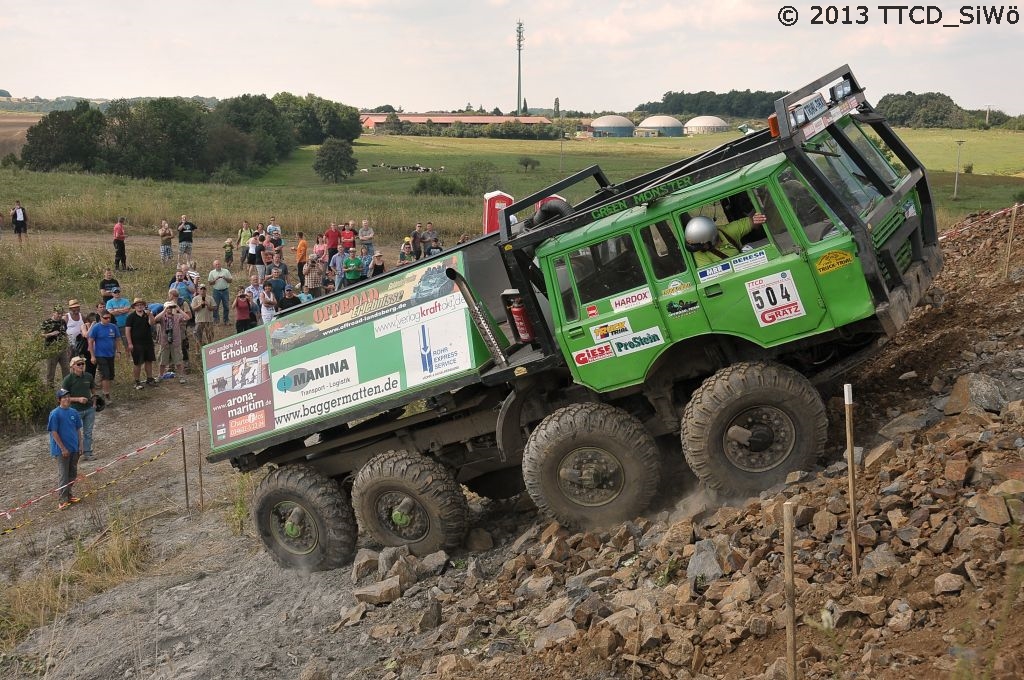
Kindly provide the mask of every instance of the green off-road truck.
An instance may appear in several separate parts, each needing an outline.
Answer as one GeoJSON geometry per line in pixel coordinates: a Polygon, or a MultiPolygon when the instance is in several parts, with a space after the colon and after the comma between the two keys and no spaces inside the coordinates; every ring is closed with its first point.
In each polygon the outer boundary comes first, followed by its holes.
{"type": "Polygon", "coordinates": [[[570,527],[594,527],[630,518],[644,510],[658,486],[661,458],[655,438],[679,435],[687,463],[706,486],[730,497],[756,493],[813,464],[825,447],[827,412],[815,385],[838,376],[871,355],[903,326],[941,268],[933,206],[924,168],[871,105],[848,67],[843,67],[778,100],[766,129],[615,185],[593,166],[503,209],[498,232],[288,311],[270,324],[204,347],[213,461],[229,459],[240,470],[272,467],[258,489],[253,514],[258,533],[280,564],[308,569],[331,569],[352,559],[358,527],[381,545],[407,545],[417,555],[460,545],[467,525],[465,487],[486,497],[507,498],[525,489],[545,514],[570,527]]]}

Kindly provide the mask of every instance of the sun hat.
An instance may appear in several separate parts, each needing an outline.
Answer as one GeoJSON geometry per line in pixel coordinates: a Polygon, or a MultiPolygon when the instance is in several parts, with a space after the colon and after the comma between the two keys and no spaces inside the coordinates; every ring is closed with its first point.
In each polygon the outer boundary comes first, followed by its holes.
{"type": "Polygon", "coordinates": [[[75,356],[70,359],[70,365],[77,365],[82,364],[83,366],[86,362],[85,358],[80,356],[75,356]]]}
{"type": "Polygon", "coordinates": [[[224,245],[229,245],[233,243],[232,238],[231,240],[230,238],[225,240],[224,245]]]}
{"type": "Polygon", "coordinates": [[[68,301],[68,308],[71,308],[80,307],[80,302],[76,299],[72,299],[68,301]]]}
{"type": "Polygon", "coordinates": [[[144,299],[140,297],[136,297],[133,301],[132,305],[139,304],[145,304],[145,300],[144,299]]]}

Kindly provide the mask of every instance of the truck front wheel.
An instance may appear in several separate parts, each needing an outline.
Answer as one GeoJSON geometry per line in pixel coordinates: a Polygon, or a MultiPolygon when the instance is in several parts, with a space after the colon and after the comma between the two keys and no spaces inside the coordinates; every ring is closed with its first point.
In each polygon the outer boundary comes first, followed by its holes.
{"type": "Polygon", "coordinates": [[[707,379],[693,394],[684,411],[681,424],[681,438],[684,455],[691,469],[709,489],[727,497],[748,497],[782,481],[790,472],[810,468],[823,449],[827,434],[827,416],[821,396],[808,380],[794,370],[779,364],[763,362],[741,362],[722,369],[707,379]]]}
{"type": "Polygon", "coordinates": [[[353,484],[353,503],[359,526],[375,540],[386,546],[408,545],[413,554],[421,556],[443,549],[450,550],[460,546],[468,524],[468,505],[460,487],[446,467],[429,457],[402,451],[392,451],[375,456],[358,471],[353,484]]]}
{"type": "Polygon", "coordinates": [[[308,466],[296,464],[275,469],[263,479],[256,492],[256,499],[252,514],[258,534],[274,559],[283,567],[315,571],[334,569],[350,562],[354,554],[357,532],[351,505],[337,483],[308,466]]]}
{"type": "Polygon", "coordinates": [[[637,419],[620,409],[602,403],[582,403],[564,407],[547,416],[530,435],[524,450],[523,475],[528,493],[541,511],[564,526],[579,529],[597,528],[633,518],[646,509],[657,489],[660,473],[660,456],[654,440],[637,419]]]}

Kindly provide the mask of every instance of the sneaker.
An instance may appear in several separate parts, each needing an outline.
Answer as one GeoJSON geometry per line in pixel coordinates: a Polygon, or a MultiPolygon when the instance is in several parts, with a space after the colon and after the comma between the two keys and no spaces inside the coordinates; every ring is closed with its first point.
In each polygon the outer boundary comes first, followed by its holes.
{"type": "Polygon", "coordinates": [[[95,460],[95,455],[91,453],[87,453],[82,455],[82,459],[86,461],[90,461],[95,460]]]}
{"type": "Polygon", "coordinates": [[[80,501],[79,497],[72,497],[67,501],[63,501],[59,502],[58,507],[59,510],[63,510],[71,506],[71,505],[80,501]]]}
{"type": "Polygon", "coordinates": [[[135,388],[136,390],[140,390],[144,389],[144,383],[141,381],[135,381],[135,388]]]}
{"type": "Polygon", "coordinates": [[[187,383],[187,379],[184,376],[179,379],[179,383],[183,385],[187,383]]]}
{"type": "Polygon", "coordinates": [[[158,380],[154,378],[148,378],[145,383],[145,384],[150,386],[154,386],[159,384],[158,380]]]}
{"type": "Polygon", "coordinates": [[[109,393],[105,393],[104,395],[105,403],[106,401],[106,406],[109,407],[113,405],[113,401],[111,396],[109,393]]]}

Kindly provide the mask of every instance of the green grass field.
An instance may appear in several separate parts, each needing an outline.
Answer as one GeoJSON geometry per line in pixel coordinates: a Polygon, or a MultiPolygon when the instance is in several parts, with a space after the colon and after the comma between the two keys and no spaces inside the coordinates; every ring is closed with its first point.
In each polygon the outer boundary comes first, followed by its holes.
{"type": "MultiPolygon", "coordinates": [[[[432,220],[446,239],[479,230],[482,212],[481,197],[414,197],[409,192],[423,174],[399,172],[373,166],[421,164],[455,176],[471,161],[486,160],[497,166],[502,189],[520,198],[592,164],[599,164],[614,183],[735,139],[735,133],[680,138],[525,141],[423,137],[363,137],[354,145],[359,167],[368,169],[337,185],[322,183],[312,171],[315,147],[298,148],[290,158],[259,179],[240,186],[192,185],[110,177],[0,169],[0,181],[6,203],[18,198],[28,207],[34,230],[61,230],[66,229],[107,230],[118,215],[126,215],[135,233],[152,229],[163,217],[174,223],[185,212],[207,233],[225,236],[244,218],[253,223],[275,216],[290,230],[321,231],[330,221],[369,218],[384,240],[395,239],[407,232],[416,221],[432,220]],[[517,162],[524,155],[540,160],[540,167],[527,173],[517,162]]],[[[930,172],[941,223],[948,225],[973,211],[1006,207],[1024,188],[1024,134],[999,131],[899,130],[930,172]],[[960,163],[974,163],[973,175],[961,174],[957,201],[951,201],[957,139],[965,139],[960,163]]]]}

